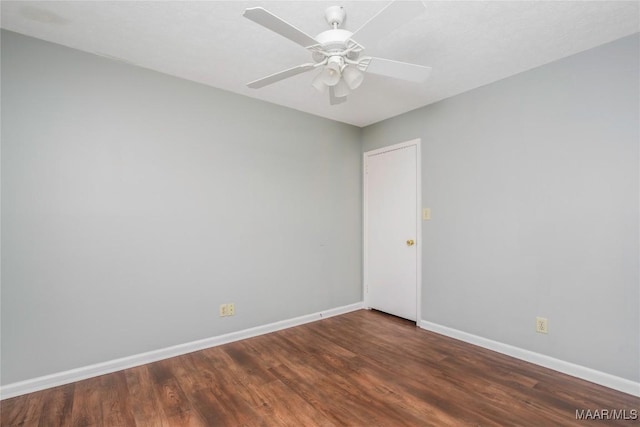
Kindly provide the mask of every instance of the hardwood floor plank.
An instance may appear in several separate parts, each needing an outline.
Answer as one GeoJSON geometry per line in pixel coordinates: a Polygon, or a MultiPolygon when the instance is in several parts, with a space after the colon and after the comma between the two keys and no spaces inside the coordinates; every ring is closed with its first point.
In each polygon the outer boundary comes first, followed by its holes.
{"type": "Polygon", "coordinates": [[[233,362],[228,364],[237,375],[242,375],[241,380],[244,384],[250,383],[253,384],[264,384],[272,381],[276,378],[260,363],[260,355],[244,342],[240,341],[225,346],[225,352],[233,362]]]}
{"type": "Polygon", "coordinates": [[[232,365],[234,361],[223,351],[215,352],[215,356],[212,360],[203,352],[193,353],[182,358],[183,364],[186,368],[183,375],[179,379],[184,386],[185,392],[190,395],[195,409],[208,425],[235,425],[240,426],[259,425],[259,417],[247,402],[244,396],[246,390],[234,373],[232,365]]]}
{"type": "Polygon", "coordinates": [[[295,366],[293,370],[287,366],[281,366],[273,369],[274,374],[291,390],[319,411],[334,424],[344,426],[350,425],[364,426],[373,425],[373,415],[368,411],[363,409],[353,397],[336,386],[331,378],[323,377],[309,368],[302,368],[295,366]]]}
{"type": "Polygon", "coordinates": [[[96,377],[77,382],[75,385],[74,396],[71,415],[71,425],[74,427],[89,427],[102,425],[102,401],[103,391],[101,387],[101,381],[100,377],[96,377]]]}
{"type": "Polygon", "coordinates": [[[640,409],[640,398],[619,392],[510,357],[417,328],[414,323],[378,312],[362,310],[347,314],[212,348],[0,402],[1,426],[146,426],[150,427],[193,426],[321,426],[433,426],[437,427],[480,426],[626,426],[638,424],[638,420],[576,420],[576,410],[626,410],[627,416],[640,409]]]}
{"type": "Polygon", "coordinates": [[[124,427],[136,425],[135,419],[132,411],[126,377],[123,370],[122,371],[100,377],[101,381],[101,388],[104,390],[102,403],[103,425],[117,427],[124,427]]]}
{"type": "Polygon", "coordinates": [[[138,427],[170,427],[170,423],[165,414],[158,399],[152,379],[148,369],[148,365],[125,369],[125,377],[129,394],[128,395],[135,423],[134,425],[138,427]]]}
{"type": "Polygon", "coordinates": [[[7,415],[5,419],[5,408],[3,404],[2,408],[2,426],[37,426],[39,423],[39,419],[41,416],[45,395],[41,392],[37,392],[25,396],[21,396],[10,400],[7,405],[7,415]]]}
{"type": "MultiPolygon", "coordinates": [[[[354,353],[334,344],[322,340],[317,337],[313,340],[309,340],[296,334],[289,334],[285,340],[298,352],[306,354],[302,365],[311,367],[318,375],[331,381],[334,387],[354,401],[361,401],[366,404],[360,409],[373,414],[382,411],[390,418],[394,420],[394,425],[415,425],[422,420],[409,413],[398,413],[396,407],[381,399],[380,389],[376,390],[371,383],[367,383],[365,387],[354,387],[355,378],[359,373],[359,367],[362,363],[361,359],[357,360],[354,353]]],[[[295,370],[300,370],[302,366],[295,366],[295,370]]]]}
{"type": "Polygon", "coordinates": [[[24,395],[0,401],[0,418],[2,426],[9,425],[17,425],[25,417],[19,413],[24,413],[27,409],[27,402],[29,395],[24,395]]]}
{"type": "Polygon", "coordinates": [[[44,403],[42,411],[42,415],[39,419],[39,427],[58,426],[66,426],[71,424],[71,416],[73,401],[75,390],[75,385],[74,383],[54,388],[46,392],[48,396],[44,403]]]}
{"type": "Polygon", "coordinates": [[[173,358],[152,363],[148,365],[149,372],[162,408],[171,426],[184,426],[195,427],[206,426],[206,424],[193,409],[187,396],[186,396],[172,372],[172,365],[177,362],[176,358],[173,358]]]}
{"type": "Polygon", "coordinates": [[[296,394],[283,383],[278,380],[269,383],[262,387],[250,386],[249,389],[254,396],[254,400],[258,406],[256,411],[265,419],[278,421],[273,425],[280,425],[290,427],[304,426],[315,427],[333,427],[337,426],[313,406],[296,394]]]}

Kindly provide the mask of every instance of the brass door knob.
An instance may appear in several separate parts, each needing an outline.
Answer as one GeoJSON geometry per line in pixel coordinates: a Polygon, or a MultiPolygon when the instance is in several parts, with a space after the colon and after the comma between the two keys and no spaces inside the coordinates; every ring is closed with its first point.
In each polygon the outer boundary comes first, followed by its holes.
{"type": "Polygon", "coordinates": [[[407,240],[406,242],[407,246],[413,246],[415,244],[414,240],[407,240]]]}

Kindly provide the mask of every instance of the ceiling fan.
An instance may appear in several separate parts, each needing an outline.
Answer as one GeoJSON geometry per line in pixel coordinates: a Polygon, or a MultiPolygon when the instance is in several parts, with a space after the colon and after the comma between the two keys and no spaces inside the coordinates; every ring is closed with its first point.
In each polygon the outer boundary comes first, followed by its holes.
{"type": "Polygon", "coordinates": [[[361,55],[365,48],[373,46],[376,41],[397,27],[412,19],[425,11],[425,5],[420,1],[392,1],[357,30],[353,32],[340,28],[346,16],[343,6],[333,6],[325,9],[325,17],[331,28],[319,34],[314,38],[261,7],[249,8],[244,11],[243,16],[265,27],[302,46],[311,52],[313,62],[296,66],[248,83],[248,87],[257,89],[296,75],[316,69],[321,70],[312,81],[312,85],[323,93],[328,87],[330,104],[335,105],[345,102],[350,91],[359,87],[364,78],[363,72],[371,73],[414,82],[424,82],[428,77],[432,68],[420,65],[361,55]]]}

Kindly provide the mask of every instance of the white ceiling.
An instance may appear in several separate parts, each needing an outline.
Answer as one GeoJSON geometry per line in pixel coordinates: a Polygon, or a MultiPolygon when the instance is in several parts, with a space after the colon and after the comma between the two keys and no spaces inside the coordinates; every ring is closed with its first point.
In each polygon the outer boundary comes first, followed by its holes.
{"type": "Polygon", "coordinates": [[[368,74],[360,88],[353,92],[346,103],[330,107],[326,94],[320,94],[310,84],[315,73],[302,74],[261,89],[248,89],[246,82],[310,61],[310,54],[300,46],[242,17],[244,8],[262,6],[314,37],[328,28],[324,18],[324,8],[336,4],[345,6],[347,18],[343,27],[355,31],[388,2],[366,1],[278,1],[266,2],[224,1],[67,1],[5,1],[1,2],[1,26],[6,29],[85,51],[123,60],[140,66],[226,90],[358,126],[365,126],[639,31],[640,2],[634,1],[425,1],[426,12],[393,31],[374,48],[366,50],[365,54],[434,67],[430,78],[424,85],[368,74]]]}

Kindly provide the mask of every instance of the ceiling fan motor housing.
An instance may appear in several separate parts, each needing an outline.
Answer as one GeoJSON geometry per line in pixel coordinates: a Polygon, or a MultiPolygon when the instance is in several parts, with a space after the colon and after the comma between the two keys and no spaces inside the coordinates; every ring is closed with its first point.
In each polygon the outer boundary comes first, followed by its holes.
{"type": "Polygon", "coordinates": [[[325,51],[339,50],[340,51],[345,49],[347,42],[351,37],[353,33],[347,30],[341,29],[331,29],[333,30],[328,30],[321,33],[316,36],[316,39],[325,51]]]}
{"type": "Polygon", "coordinates": [[[340,29],[332,29],[323,32],[317,35],[316,39],[320,45],[323,53],[317,52],[313,52],[313,59],[317,62],[319,62],[332,54],[344,56],[351,60],[355,60],[359,57],[360,50],[356,49],[352,50],[347,48],[352,42],[351,38],[353,34],[351,31],[340,29]]]}

